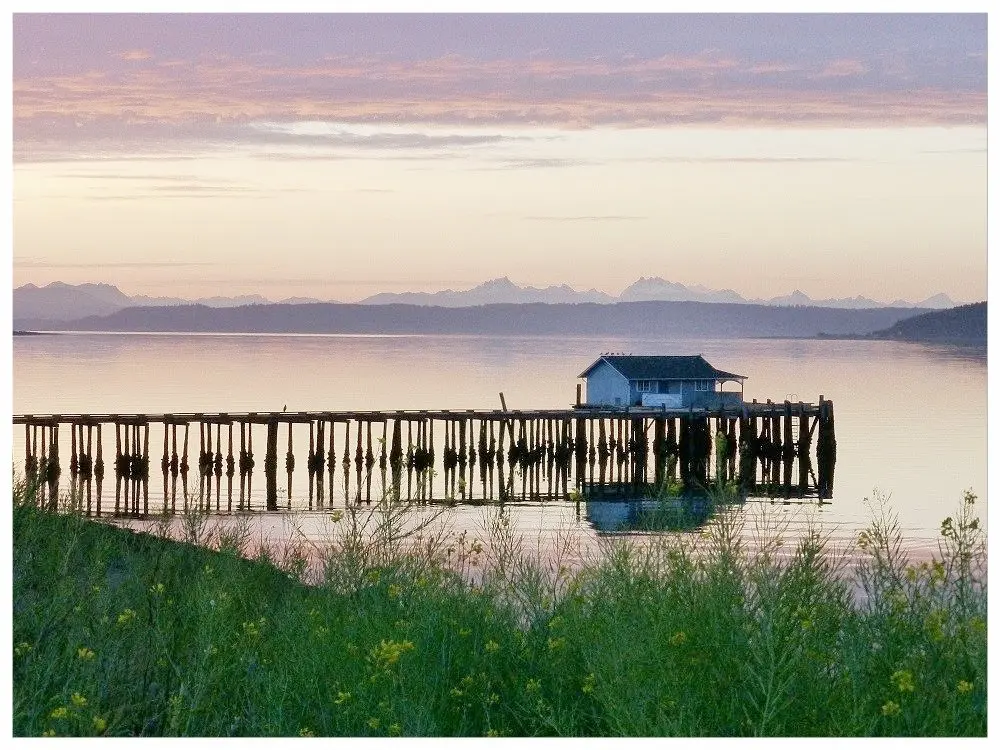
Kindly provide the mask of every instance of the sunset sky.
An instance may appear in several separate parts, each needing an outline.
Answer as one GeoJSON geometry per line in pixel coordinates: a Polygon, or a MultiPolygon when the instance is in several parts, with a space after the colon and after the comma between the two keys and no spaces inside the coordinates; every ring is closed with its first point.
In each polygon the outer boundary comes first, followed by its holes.
{"type": "Polygon", "coordinates": [[[560,284],[617,292],[642,275],[767,297],[800,289],[814,298],[865,295],[880,300],[921,299],[943,291],[959,303],[987,298],[987,40],[985,15],[865,15],[66,15],[16,14],[13,20],[13,283],[109,281],[128,293],[187,296],[254,293],[352,301],[379,291],[459,289],[505,274],[519,284],[560,284]]]}

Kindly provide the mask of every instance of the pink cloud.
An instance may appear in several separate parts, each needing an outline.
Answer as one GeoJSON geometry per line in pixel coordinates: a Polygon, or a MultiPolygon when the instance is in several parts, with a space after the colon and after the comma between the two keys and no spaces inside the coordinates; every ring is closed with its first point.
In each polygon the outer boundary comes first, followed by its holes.
{"type": "Polygon", "coordinates": [[[860,76],[868,72],[867,66],[862,62],[858,60],[846,59],[838,59],[827,63],[824,67],[817,75],[818,78],[838,78],[860,76]]]}
{"type": "Polygon", "coordinates": [[[119,52],[114,54],[114,57],[124,61],[142,61],[152,58],[152,54],[148,51],[140,49],[132,49],[119,52]]]}
{"type": "MultiPolygon", "coordinates": [[[[13,81],[15,143],[50,138],[80,138],[86,133],[122,133],[129,126],[163,126],[160,138],[214,138],[214,124],[321,119],[351,122],[374,121],[473,124],[541,124],[560,127],[639,126],[699,123],[777,125],[879,125],[984,123],[986,116],[986,91],[945,90],[932,86],[899,85],[874,89],[860,77],[868,68],[856,59],[837,59],[824,64],[819,73],[787,64],[742,61],[733,56],[709,52],[693,55],[666,55],[650,59],[629,57],[570,60],[551,58],[481,60],[455,55],[406,62],[371,58],[325,57],[309,63],[282,65],[270,60],[252,62],[229,55],[207,54],[194,60],[172,57],[155,65],[95,68],[77,74],[22,75],[13,81]],[[781,86],[762,87],[761,74],[781,72],[781,86]]],[[[133,61],[148,53],[132,49],[133,61]]]]}

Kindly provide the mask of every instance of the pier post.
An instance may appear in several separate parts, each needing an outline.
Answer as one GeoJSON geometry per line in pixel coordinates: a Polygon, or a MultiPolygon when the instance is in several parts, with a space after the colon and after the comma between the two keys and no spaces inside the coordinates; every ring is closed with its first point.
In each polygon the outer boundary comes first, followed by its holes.
{"type": "Polygon", "coordinates": [[[832,401],[824,401],[821,395],[820,400],[819,433],[817,440],[817,456],[819,495],[820,499],[827,499],[832,497],[833,487],[833,474],[836,455],[836,442],[832,401]]]}
{"type": "Polygon", "coordinates": [[[666,427],[665,419],[661,417],[654,418],[654,438],[653,442],[654,464],[654,482],[657,487],[662,486],[664,479],[664,471],[666,460],[666,439],[665,435],[666,427]]]}
{"type": "Polygon", "coordinates": [[[372,446],[372,422],[369,418],[366,423],[366,442],[365,465],[366,469],[370,470],[375,461],[372,446]]]}
{"type": "Polygon", "coordinates": [[[793,440],[793,421],[792,410],[790,402],[786,399],[784,405],[783,423],[784,423],[782,454],[783,466],[783,485],[786,498],[790,496],[791,492],[791,484],[792,468],[795,452],[795,448],[793,440]]]}
{"type": "Polygon", "coordinates": [[[102,453],[102,426],[99,422],[97,426],[96,444],[96,459],[94,465],[94,477],[99,484],[102,480],[104,475],[104,465],[102,453]]]}
{"type": "Polygon", "coordinates": [[[122,475],[122,452],[120,428],[119,422],[115,420],[114,424],[116,436],[116,457],[115,464],[116,476],[119,477],[122,475]]]}
{"type": "Polygon", "coordinates": [[[687,416],[683,416],[679,418],[679,431],[678,444],[680,480],[685,490],[690,488],[691,440],[691,419],[687,416]]]}
{"type": "Polygon", "coordinates": [[[799,431],[798,444],[796,454],[799,464],[799,496],[806,497],[808,490],[808,477],[810,464],[809,455],[810,436],[809,425],[809,420],[803,403],[799,401],[799,431]]]}
{"type": "Polygon", "coordinates": [[[266,510],[277,510],[277,452],[279,423],[276,417],[270,417],[267,423],[267,431],[265,461],[266,495],[266,510]]]}
{"type": "Polygon", "coordinates": [[[143,480],[148,480],[149,473],[150,455],[149,445],[150,439],[150,426],[148,420],[143,427],[143,440],[142,457],[140,465],[140,472],[143,480]]]}
{"type": "Polygon", "coordinates": [[[578,482],[584,476],[587,446],[586,433],[586,424],[583,418],[576,419],[576,431],[575,454],[576,460],[575,475],[578,482]]]}
{"type": "Polygon", "coordinates": [[[401,463],[402,458],[401,437],[401,421],[397,416],[393,422],[392,440],[389,458],[391,467],[398,468],[401,463]]]}
{"type": "Polygon", "coordinates": [[[782,440],[780,422],[780,416],[775,407],[769,400],[770,410],[770,430],[771,444],[770,448],[771,454],[771,473],[770,482],[772,487],[771,491],[774,492],[781,479],[780,475],[782,448],[782,440]]]}

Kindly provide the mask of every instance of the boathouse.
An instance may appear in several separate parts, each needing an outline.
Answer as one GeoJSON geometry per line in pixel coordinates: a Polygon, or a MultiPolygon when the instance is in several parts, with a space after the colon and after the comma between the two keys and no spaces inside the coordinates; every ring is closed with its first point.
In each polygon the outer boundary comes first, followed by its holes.
{"type": "Polygon", "coordinates": [[[703,408],[712,410],[724,407],[740,406],[743,401],[743,385],[746,377],[717,369],[700,356],[641,356],[614,354],[604,354],[578,376],[586,380],[586,406],[639,406],[673,408],[703,408]],[[723,383],[737,383],[740,391],[722,391],[723,383]]]}

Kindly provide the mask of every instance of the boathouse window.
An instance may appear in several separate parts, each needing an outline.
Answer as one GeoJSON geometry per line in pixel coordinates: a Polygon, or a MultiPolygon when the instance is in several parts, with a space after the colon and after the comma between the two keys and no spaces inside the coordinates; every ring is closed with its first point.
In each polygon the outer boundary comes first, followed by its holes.
{"type": "Polygon", "coordinates": [[[637,380],[637,391],[641,393],[654,393],[658,392],[658,381],[650,380],[637,380]]]}
{"type": "Polygon", "coordinates": [[[695,391],[707,391],[711,390],[711,381],[702,380],[700,381],[695,381],[695,391]]]}

